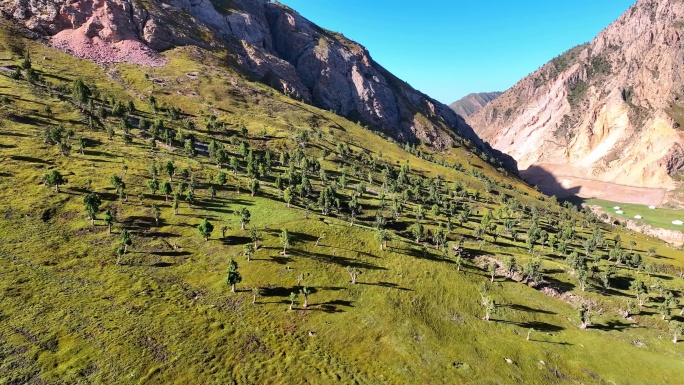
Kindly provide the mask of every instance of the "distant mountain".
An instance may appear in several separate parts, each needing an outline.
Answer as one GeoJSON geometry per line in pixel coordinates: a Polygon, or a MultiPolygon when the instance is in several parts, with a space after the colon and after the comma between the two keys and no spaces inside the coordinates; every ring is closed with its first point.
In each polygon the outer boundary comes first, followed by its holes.
{"type": "Polygon", "coordinates": [[[462,117],[466,118],[474,114],[483,108],[492,101],[502,94],[502,92],[484,92],[482,93],[473,93],[466,96],[457,101],[450,104],[449,107],[462,117]]]}
{"type": "Polygon", "coordinates": [[[515,157],[521,170],[534,166],[546,167],[556,178],[569,177],[640,187],[675,189],[684,172],[684,133],[681,129],[684,117],[684,2],[664,0],[640,0],[588,44],[575,47],[541,67],[467,120],[478,134],[495,148],[515,157]]]}

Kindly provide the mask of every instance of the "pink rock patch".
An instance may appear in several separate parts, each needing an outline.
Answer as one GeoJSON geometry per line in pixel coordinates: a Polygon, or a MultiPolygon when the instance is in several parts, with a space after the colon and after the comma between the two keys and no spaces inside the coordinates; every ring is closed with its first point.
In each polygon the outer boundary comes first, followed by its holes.
{"type": "Polygon", "coordinates": [[[98,36],[90,38],[80,29],[74,30],[65,30],[52,37],[51,41],[53,46],[75,56],[102,64],[107,63],[125,62],[135,64],[140,66],[157,67],[165,65],[167,61],[164,57],[155,52],[139,41],[133,40],[123,40],[116,42],[110,42],[103,40],[98,36]]]}

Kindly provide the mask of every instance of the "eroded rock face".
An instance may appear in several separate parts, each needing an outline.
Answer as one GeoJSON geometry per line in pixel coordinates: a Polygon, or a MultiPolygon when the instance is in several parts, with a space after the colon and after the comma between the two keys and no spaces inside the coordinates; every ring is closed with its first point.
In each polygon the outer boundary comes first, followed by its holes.
{"type": "Polygon", "coordinates": [[[464,120],[446,106],[417,91],[396,78],[375,62],[365,48],[341,35],[322,29],[285,6],[265,0],[233,0],[229,2],[215,2],[203,0],[0,0],[0,10],[32,30],[50,37],[53,45],[77,56],[101,62],[126,61],[141,65],[164,65],[164,58],[159,52],[181,45],[195,45],[205,48],[229,50],[240,65],[266,83],[296,98],[362,123],[374,126],[401,141],[423,140],[440,148],[447,148],[453,144],[455,133],[491,154],[497,155],[511,169],[515,169],[515,161],[487,147],[464,120]]]}
{"type": "Polygon", "coordinates": [[[662,0],[640,0],[616,21],[598,35],[590,44],[574,49],[545,65],[510,89],[468,120],[480,136],[494,147],[513,156],[522,170],[534,165],[551,165],[565,175],[635,186],[675,188],[672,176],[682,170],[681,151],[684,135],[678,128],[684,115],[678,113],[680,95],[684,92],[684,46],[682,40],[684,29],[684,2],[662,0]]]}

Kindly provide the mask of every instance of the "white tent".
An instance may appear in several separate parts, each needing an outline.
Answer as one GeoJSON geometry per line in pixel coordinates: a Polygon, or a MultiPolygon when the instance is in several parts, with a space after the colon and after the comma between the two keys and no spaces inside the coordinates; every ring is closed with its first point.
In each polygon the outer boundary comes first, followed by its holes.
{"type": "Polygon", "coordinates": [[[616,213],[617,214],[621,215],[625,213],[624,212],[620,210],[617,210],[616,213]]]}
{"type": "Polygon", "coordinates": [[[636,219],[642,219],[643,217],[641,215],[637,215],[633,217],[636,219]]]}
{"type": "Polygon", "coordinates": [[[620,210],[621,207],[619,206],[614,206],[613,209],[618,210],[620,210]]]}
{"type": "Polygon", "coordinates": [[[684,222],[680,220],[676,220],[671,222],[673,223],[671,224],[676,225],[680,225],[678,226],[684,225],[684,222]]]}
{"type": "Polygon", "coordinates": [[[656,209],[656,207],[654,206],[649,206],[649,209],[656,209]]]}

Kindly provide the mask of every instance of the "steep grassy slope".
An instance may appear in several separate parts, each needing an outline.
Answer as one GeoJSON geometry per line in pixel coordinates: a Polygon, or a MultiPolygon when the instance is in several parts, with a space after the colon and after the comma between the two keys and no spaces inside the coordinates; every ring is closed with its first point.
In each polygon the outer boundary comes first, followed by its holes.
{"type": "MultiPolygon", "coordinates": [[[[655,292],[640,313],[627,320],[617,314],[632,295],[628,285],[636,276],[653,285],[657,277],[679,296],[682,281],[672,275],[684,267],[682,253],[639,235],[620,233],[626,249],[632,240],[649,267],[648,272],[605,260],[608,246],[596,249],[599,269],[618,268],[609,288],[603,292],[596,277],[583,292],[556,249],[533,244],[530,254],[524,235],[536,216],[541,228],[560,239],[558,219],[572,217],[576,234],[568,240],[569,250],[580,250],[591,226],[584,223],[589,217],[554,204],[515,179],[506,177],[461,146],[440,154],[402,146],[335,115],[298,102],[241,77],[220,64],[222,59],[196,49],[176,49],[166,54],[170,62],[162,68],[144,69],[122,64],[103,68],[30,42],[24,42],[31,53],[33,70],[51,84],[52,93],[43,85],[9,77],[21,62],[21,53],[0,52],[0,160],[0,383],[480,383],[672,383],[683,374],[681,346],[668,341],[668,327],[655,310],[662,297],[655,292]],[[257,156],[304,153],[309,162],[310,197],[296,197],[289,209],[274,186],[279,174],[287,188],[288,179],[301,180],[301,162],[274,161],[271,170],[259,178],[262,191],[249,195],[246,161],[239,153],[240,143],[248,144],[257,156]],[[150,141],[153,130],[121,129],[121,118],[102,118],[76,108],[69,91],[79,76],[95,93],[93,110],[100,110],[104,100],[134,101],[136,112],[124,113],[133,122],[159,120],[172,129],[169,147],[161,129],[154,149],[150,141]],[[501,260],[514,255],[522,267],[531,257],[540,259],[545,280],[542,291],[504,277],[500,268],[488,292],[497,304],[490,323],[483,320],[480,289],[490,276],[481,263],[489,257],[501,260]],[[160,193],[153,195],[147,185],[153,163],[160,183],[168,179],[163,167],[170,160],[176,166],[172,186],[196,184],[193,202],[181,200],[178,215],[160,193]],[[201,151],[211,138],[219,141],[240,164],[235,175],[226,163],[221,170],[201,151]],[[59,125],[73,130],[71,154],[62,157],[59,146],[44,143],[45,129],[59,125]],[[239,212],[244,207],[252,213],[249,225],[261,233],[260,246],[249,263],[243,253],[244,245],[252,243],[249,230],[241,230],[239,212]],[[323,217],[317,198],[324,186],[334,186],[341,208],[323,217]],[[243,279],[234,295],[225,281],[228,259],[236,258],[243,279]],[[92,191],[103,199],[93,227],[83,208],[83,197],[92,191]],[[409,178],[421,181],[416,195],[402,196],[416,181],[392,188],[405,161],[410,165],[409,178]],[[68,180],[59,193],[41,183],[44,173],[58,169],[68,180]],[[581,331],[576,308],[583,300],[594,309],[593,327],[581,331]],[[376,212],[380,213],[392,238],[383,252],[375,235],[376,212]],[[425,233],[417,244],[409,227],[417,221],[417,205],[425,205],[425,233]],[[120,234],[125,230],[132,233],[130,251],[116,264],[120,234]],[[289,312],[289,294],[310,286],[310,306],[304,310],[301,295],[289,312]],[[363,210],[350,227],[348,202],[356,190],[363,210]],[[448,231],[448,251],[436,250],[432,241],[439,227],[448,231]],[[206,217],[216,227],[208,242],[201,238],[196,226],[206,217]],[[476,229],[491,209],[495,226],[482,236],[476,229]],[[128,192],[119,199],[109,179],[121,175],[128,192]],[[102,217],[107,208],[115,215],[114,231],[110,236],[102,217]],[[291,246],[283,256],[280,235],[284,228],[292,235],[291,246]],[[465,259],[460,271],[452,247],[462,242],[465,259]],[[182,143],[192,135],[196,141],[194,157],[186,153],[182,143]],[[351,284],[347,267],[360,268],[359,284],[351,284]],[[394,198],[403,210],[395,221],[391,213],[394,198]],[[507,218],[516,222],[512,233],[502,229],[507,218]],[[153,204],[161,209],[158,225],[153,218],[153,204]],[[181,109],[179,120],[167,111],[172,106],[181,109]],[[218,172],[226,172],[227,184],[218,184],[218,172]],[[77,148],[80,137],[88,140],[82,154],[77,148]],[[148,103],[150,94],[156,98],[158,113],[148,103]],[[443,202],[431,209],[434,192],[443,202]],[[262,290],[252,305],[252,287],[262,290]],[[658,254],[648,257],[645,252],[655,245],[658,254]],[[326,173],[313,172],[317,161],[326,173]],[[210,186],[218,192],[212,200],[210,186]]],[[[0,41],[5,48],[17,42],[17,37],[1,34],[0,41]]],[[[603,228],[604,238],[612,239],[619,229],[603,228]]]]}

